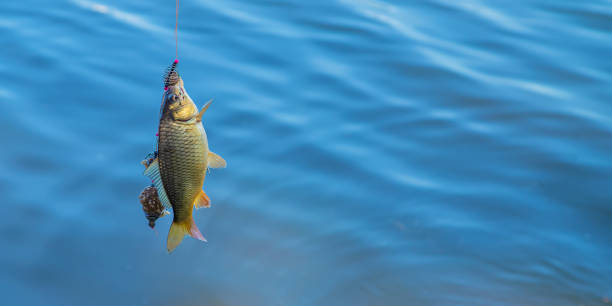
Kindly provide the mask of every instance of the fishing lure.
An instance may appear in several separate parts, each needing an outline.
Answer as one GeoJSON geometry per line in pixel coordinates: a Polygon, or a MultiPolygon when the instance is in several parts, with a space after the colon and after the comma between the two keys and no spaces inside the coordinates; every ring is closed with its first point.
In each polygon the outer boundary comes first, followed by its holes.
{"type": "Polygon", "coordinates": [[[178,59],[176,59],[166,70],[163,77],[164,86],[165,90],[167,90],[169,86],[173,86],[177,84],[179,80],[179,74],[177,69],[178,59]]]}

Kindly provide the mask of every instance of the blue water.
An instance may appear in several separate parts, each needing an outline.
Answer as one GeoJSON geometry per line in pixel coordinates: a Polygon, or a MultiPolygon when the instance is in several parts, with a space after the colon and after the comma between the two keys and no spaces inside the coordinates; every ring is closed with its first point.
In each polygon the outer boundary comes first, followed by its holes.
{"type": "Polygon", "coordinates": [[[0,131],[0,199],[4,209],[0,221],[0,297],[3,305],[607,305],[612,295],[612,1],[420,1],[364,0],[297,1],[182,0],[180,9],[179,42],[180,69],[187,89],[198,105],[215,98],[204,119],[212,150],[228,160],[228,168],[212,170],[204,185],[213,207],[195,212],[195,220],[209,243],[186,239],[173,254],[167,254],[165,243],[171,217],[160,219],[155,231],[149,229],[137,197],[148,182],[139,163],[154,147],[164,70],[174,58],[174,1],[24,0],[0,3],[0,131]]]}

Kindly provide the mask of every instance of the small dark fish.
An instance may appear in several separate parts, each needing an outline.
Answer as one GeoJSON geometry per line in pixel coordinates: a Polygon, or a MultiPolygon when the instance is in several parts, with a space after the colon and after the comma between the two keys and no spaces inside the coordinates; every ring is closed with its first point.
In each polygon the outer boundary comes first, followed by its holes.
{"type": "Polygon", "coordinates": [[[157,219],[164,216],[169,214],[162,204],[158,196],[157,189],[153,186],[149,186],[144,189],[140,194],[139,199],[146,217],[149,222],[149,226],[154,229],[155,223],[157,219]]]}

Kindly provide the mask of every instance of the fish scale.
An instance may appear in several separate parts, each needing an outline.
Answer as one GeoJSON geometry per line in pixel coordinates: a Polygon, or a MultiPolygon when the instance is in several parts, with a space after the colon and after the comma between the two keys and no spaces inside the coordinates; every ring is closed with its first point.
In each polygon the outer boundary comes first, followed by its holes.
{"type": "Polygon", "coordinates": [[[174,220],[180,221],[190,216],[193,204],[203,185],[207,163],[208,146],[204,129],[200,127],[202,124],[187,124],[177,123],[168,119],[163,119],[160,123],[159,148],[158,146],[161,178],[166,192],[174,211],[174,220]]]}

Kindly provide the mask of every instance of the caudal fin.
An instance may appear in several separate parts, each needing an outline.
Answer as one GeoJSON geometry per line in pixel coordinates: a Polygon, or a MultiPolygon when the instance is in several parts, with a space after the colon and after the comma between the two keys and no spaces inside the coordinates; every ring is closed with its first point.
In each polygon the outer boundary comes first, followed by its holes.
{"type": "Polygon", "coordinates": [[[168,236],[167,243],[167,248],[169,253],[173,251],[182,241],[185,235],[189,235],[193,238],[206,242],[206,240],[201,233],[195,224],[195,223],[191,215],[189,218],[183,221],[178,222],[173,220],[168,236]]]}

